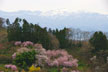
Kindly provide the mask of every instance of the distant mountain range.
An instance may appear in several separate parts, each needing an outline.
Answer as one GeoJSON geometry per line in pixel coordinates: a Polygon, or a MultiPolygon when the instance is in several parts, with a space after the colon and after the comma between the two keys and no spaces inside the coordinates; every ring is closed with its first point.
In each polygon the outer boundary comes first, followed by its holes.
{"type": "Polygon", "coordinates": [[[0,11],[0,17],[7,18],[9,18],[12,23],[16,17],[23,18],[24,18],[29,22],[36,24],[38,24],[42,27],[45,27],[54,29],[56,28],[61,29],[65,27],[72,28],[78,28],[82,30],[89,31],[101,31],[99,30],[106,32],[108,32],[108,15],[106,15],[95,13],[80,12],[78,13],[69,13],[67,12],[57,13],[53,11],[46,12],[44,13],[40,11],[30,12],[32,11],[24,11],[12,12],[8,12],[0,11]]]}

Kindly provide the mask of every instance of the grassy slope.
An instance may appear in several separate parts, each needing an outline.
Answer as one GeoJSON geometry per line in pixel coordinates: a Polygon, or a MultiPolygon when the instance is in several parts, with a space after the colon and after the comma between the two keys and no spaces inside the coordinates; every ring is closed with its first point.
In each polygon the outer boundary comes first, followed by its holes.
{"type": "Polygon", "coordinates": [[[2,43],[6,41],[7,41],[7,33],[6,29],[0,29],[0,43],[2,43]]]}
{"type": "Polygon", "coordinates": [[[88,49],[89,47],[89,43],[87,42],[83,42],[83,46],[80,48],[77,47],[77,48],[66,49],[69,53],[70,54],[74,57],[78,59],[80,61],[78,62],[79,66],[78,69],[83,72],[92,72],[90,69],[89,62],[88,58],[89,60],[88,56],[90,55],[86,52],[90,49],[88,49]]]}

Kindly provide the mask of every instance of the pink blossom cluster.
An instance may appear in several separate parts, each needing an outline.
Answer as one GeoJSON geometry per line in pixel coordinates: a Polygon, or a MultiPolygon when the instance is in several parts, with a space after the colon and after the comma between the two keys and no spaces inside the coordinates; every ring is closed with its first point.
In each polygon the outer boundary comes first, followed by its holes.
{"type": "Polygon", "coordinates": [[[56,66],[56,67],[60,66],[65,67],[73,67],[73,66],[77,67],[78,66],[78,62],[77,64],[78,60],[74,58],[72,57],[74,56],[67,54],[69,53],[65,50],[59,49],[61,50],[45,50],[42,46],[41,44],[35,44],[34,43],[34,46],[32,42],[28,41],[22,43],[24,47],[17,50],[18,51],[12,55],[13,60],[16,56],[16,53],[18,54],[19,53],[25,52],[26,50],[26,52],[32,49],[25,48],[27,47],[25,46],[31,45],[33,45],[33,46],[35,50],[37,53],[35,57],[36,57],[36,64],[41,65],[39,66],[43,66],[47,65],[53,67],[51,66],[56,66]]]}
{"type": "Polygon", "coordinates": [[[36,63],[37,64],[40,66],[44,67],[48,59],[49,58],[45,55],[36,55],[36,60],[37,58],[36,63]]]}
{"type": "Polygon", "coordinates": [[[17,69],[17,67],[15,65],[9,64],[4,66],[6,67],[4,68],[9,68],[14,71],[18,70],[17,69]]]}
{"type": "Polygon", "coordinates": [[[42,46],[42,44],[36,44],[34,45],[36,52],[38,52],[39,55],[46,55],[46,51],[42,46]]]}
{"type": "Polygon", "coordinates": [[[12,56],[12,59],[15,59],[16,58],[16,54],[15,52],[12,56]]]}
{"type": "Polygon", "coordinates": [[[30,51],[30,49],[26,47],[22,47],[16,50],[18,51],[15,53],[20,54],[21,53],[30,51]]]}
{"type": "Polygon", "coordinates": [[[17,46],[21,46],[21,45],[25,47],[29,46],[29,45],[33,46],[33,42],[29,41],[26,41],[22,43],[21,41],[16,41],[15,44],[17,46]]]}
{"type": "Polygon", "coordinates": [[[15,44],[17,46],[21,45],[21,41],[16,41],[15,44]]]}
{"type": "Polygon", "coordinates": [[[39,54],[36,54],[36,63],[40,66],[44,67],[48,59],[48,58],[46,54],[46,50],[43,48],[41,44],[36,44],[34,45],[36,52],[39,54]]]}
{"type": "Polygon", "coordinates": [[[48,66],[55,66],[59,67],[57,66],[70,67],[74,66],[77,67],[78,66],[78,62],[77,64],[78,60],[73,58],[72,55],[69,55],[66,50],[61,50],[63,49],[59,50],[45,50],[42,46],[41,44],[36,44],[34,45],[35,47],[36,52],[38,52],[37,56],[36,54],[37,63],[42,66],[43,65],[46,63],[48,66]]]}
{"type": "Polygon", "coordinates": [[[42,47],[43,49],[42,44],[37,44],[39,43],[35,44],[34,43],[34,47],[37,49],[42,49],[42,47]]]}
{"type": "Polygon", "coordinates": [[[33,42],[29,41],[25,41],[27,42],[23,42],[22,44],[25,48],[26,47],[30,45],[33,46],[33,42]]]}
{"type": "Polygon", "coordinates": [[[70,67],[74,66],[77,67],[78,66],[78,62],[77,64],[78,60],[73,58],[72,56],[67,53],[67,51],[63,50],[49,50],[45,53],[47,54],[49,60],[47,62],[49,66],[59,66],[70,67]]]}
{"type": "Polygon", "coordinates": [[[61,56],[67,56],[68,55],[67,51],[63,50],[48,50],[46,53],[48,57],[52,57],[61,56]]]}

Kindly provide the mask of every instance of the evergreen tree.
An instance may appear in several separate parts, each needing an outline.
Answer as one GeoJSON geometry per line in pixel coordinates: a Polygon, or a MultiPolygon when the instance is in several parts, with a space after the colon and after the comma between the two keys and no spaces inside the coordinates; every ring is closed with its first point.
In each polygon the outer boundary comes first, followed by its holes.
{"type": "Polygon", "coordinates": [[[13,35],[14,41],[20,41],[21,40],[22,28],[20,26],[21,19],[20,18],[16,18],[16,19],[13,24],[13,33],[14,37],[13,35]]]}
{"type": "Polygon", "coordinates": [[[56,37],[59,41],[60,45],[60,48],[69,48],[69,46],[70,48],[69,43],[70,45],[69,40],[67,36],[68,36],[68,30],[69,29],[65,28],[61,30],[59,30],[57,29],[52,31],[52,32],[56,37]]]}
{"type": "Polygon", "coordinates": [[[22,32],[22,41],[31,41],[30,38],[30,34],[31,36],[30,31],[30,24],[24,19],[23,20],[22,32]]]}
{"type": "Polygon", "coordinates": [[[106,50],[108,49],[107,40],[106,36],[104,36],[106,35],[101,32],[95,32],[93,36],[89,41],[92,46],[94,47],[93,52],[95,53],[100,51],[101,50],[105,51],[106,50]]]}
{"type": "Polygon", "coordinates": [[[17,41],[21,40],[21,30],[20,23],[19,25],[20,19],[18,18],[16,18],[14,22],[11,24],[10,23],[9,19],[6,20],[8,27],[7,28],[8,36],[8,40],[11,41],[17,41]]]}
{"type": "Polygon", "coordinates": [[[6,20],[7,25],[8,25],[7,29],[8,35],[8,40],[11,41],[23,41],[21,42],[27,41],[31,41],[35,43],[41,43],[42,44],[44,48],[49,49],[54,48],[52,47],[53,45],[51,43],[51,39],[47,31],[47,28],[42,28],[38,25],[36,24],[28,23],[24,18],[23,21],[21,19],[17,18],[16,18],[14,22],[11,24],[10,23],[9,19],[6,20]],[[21,27],[20,24],[23,23],[23,24],[21,27]]]}

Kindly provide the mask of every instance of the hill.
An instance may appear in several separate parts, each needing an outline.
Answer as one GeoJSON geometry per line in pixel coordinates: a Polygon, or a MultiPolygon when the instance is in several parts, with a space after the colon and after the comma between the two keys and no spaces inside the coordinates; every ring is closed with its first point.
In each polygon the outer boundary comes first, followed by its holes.
{"type": "Polygon", "coordinates": [[[40,11],[30,12],[32,11],[26,11],[10,12],[6,12],[0,11],[0,16],[4,18],[9,18],[11,21],[12,23],[16,17],[24,18],[28,21],[32,23],[36,23],[40,25],[42,27],[46,27],[50,28],[55,29],[55,28],[62,29],[65,27],[70,28],[80,28],[81,30],[90,31],[101,31],[99,30],[106,32],[108,32],[108,28],[107,30],[108,24],[108,15],[106,15],[95,13],[88,13],[84,12],[74,13],[63,12],[61,13],[57,13],[53,11],[46,12],[44,13],[40,11]]]}

